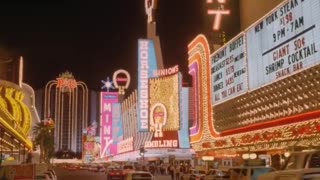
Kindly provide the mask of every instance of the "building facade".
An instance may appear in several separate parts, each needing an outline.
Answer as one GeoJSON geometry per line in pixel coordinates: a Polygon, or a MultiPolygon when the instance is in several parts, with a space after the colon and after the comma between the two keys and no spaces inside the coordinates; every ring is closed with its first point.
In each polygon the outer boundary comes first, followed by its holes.
{"type": "Polygon", "coordinates": [[[87,128],[88,124],[88,89],[85,83],[81,81],[76,81],[71,73],[66,72],[59,75],[57,79],[48,82],[45,88],[44,99],[44,119],[51,118],[54,120],[55,124],[55,151],[71,151],[75,153],[82,153],[82,138],[83,130],[87,128]]]}
{"type": "Polygon", "coordinates": [[[189,70],[193,80],[194,96],[199,99],[195,101],[195,112],[193,124],[197,125],[195,133],[189,132],[192,146],[200,156],[210,156],[227,158],[232,156],[236,159],[247,158],[249,154],[259,155],[251,157],[266,157],[271,158],[273,162],[279,162],[275,156],[282,157],[285,152],[302,149],[315,148],[319,146],[319,92],[319,72],[320,54],[318,18],[320,4],[317,0],[305,1],[293,1],[287,0],[281,2],[277,1],[269,3],[274,3],[274,9],[270,8],[269,12],[249,26],[217,50],[212,53],[205,35],[198,35],[189,45],[189,70]],[[284,21],[287,17],[290,21],[284,21]]]}

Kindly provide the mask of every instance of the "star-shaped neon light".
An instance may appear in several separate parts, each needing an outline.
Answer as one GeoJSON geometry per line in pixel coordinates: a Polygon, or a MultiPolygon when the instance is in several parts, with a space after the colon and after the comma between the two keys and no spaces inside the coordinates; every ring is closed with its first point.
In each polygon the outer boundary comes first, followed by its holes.
{"type": "Polygon", "coordinates": [[[113,82],[111,81],[110,80],[108,76],[106,81],[102,80],[100,81],[103,83],[103,87],[102,85],[101,89],[107,89],[108,93],[111,87],[112,90],[113,89],[115,89],[114,85],[113,87],[113,82]]]}

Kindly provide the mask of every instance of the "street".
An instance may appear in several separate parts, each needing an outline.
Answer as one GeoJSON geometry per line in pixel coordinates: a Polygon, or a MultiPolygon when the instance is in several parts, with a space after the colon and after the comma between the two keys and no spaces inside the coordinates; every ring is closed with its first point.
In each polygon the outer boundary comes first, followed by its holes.
{"type": "MultiPolygon", "coordinates": [[[[92,172],[85,170],[78,170],[70,171],[63,168],[55,168],[56,173],[58,178],[58,180],[106,180],[107,178],[105,174],[100,172],[101,173],[96,172],[92,172]]],[[[155,176],[155,180],[171,180],[170,176],[155,176]]]]}

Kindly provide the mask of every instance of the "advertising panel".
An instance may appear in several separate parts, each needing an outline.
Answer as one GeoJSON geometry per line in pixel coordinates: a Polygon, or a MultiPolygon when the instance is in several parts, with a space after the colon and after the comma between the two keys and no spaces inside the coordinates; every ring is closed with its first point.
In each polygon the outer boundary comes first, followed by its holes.
{"type": "Polygon", "coordinates": [[[182,95],[181,102],[181,108],[180,112],[181,116],[180,121],[181,122],[180,126],[180,130],[178,131],[179,147],[182,148],[190,148],[189,137],[189,88],[186,88],[182,87],[181,97],[182,95]]]}
{"type": "Polygon", "coordinates": [[[149,98],[150,104],[150,128],[149,126],[150,131],[154,132],[156,137],[157,136],[161,137],[163,131],[178,131],[180,127],[180,109],[179,105],[180,98],[179,96],[181,84],[181,77],[180,73],[176,73],[178,74],[162,77],[149,79],[150,89],[150,100],[149,98]]]}
{"type": "Polygon", "coordinates": [[[111,148],[112,142],[113,144],[112,131],[113,133],[112,124],[113,119],[112,114],[112,107],[114,103],[118,103],[118,93],[110,92],[101,92],[101,99],[100,108],[101,119],[100,124],[101,130],[100,132],[101,142],[100,157],[104,157],[112,155],[111,148]]]}
{"type": "Polygon", "coordinates": [[[245,53],[245,38],[243,32],[229,42],[214,53],[210,56],[211,62],[211,75],[213,95],[212,98],[212,103],[215,105],[240,95],[247,91],[247,65],[245,53]]]}
{"type": "Polygon", "coordinates": [[[153,77],[153,71],[157,69],[157,64],[155,50],[154,43],[152,40],[144,39],[139,39],[138,42],[138,124],[138,131],[148,131],[149,108],[149,92],[148,79],[152,77],[153,77]]]}
{"type": "Polygon", "coordinates": [[[118,154],[117,145],[119,142],[123,140],[123,125],[121,117],[121,108],[120,103],[114,103],[112,107],[112,115],[113,125],[112,130],[113,143],[111,147],[111,153],[114,154],[118,154]]]}
{"type": "Polygon", "coordinates": [[[255,89],[278,80],[289,76],[300,71],[316,65],[320,63],[320,33],[320,0],[290,0],[284,2],[248,29],[247,32],[248,64],[249,72],[249,86],[250,90],[255,89]]]}

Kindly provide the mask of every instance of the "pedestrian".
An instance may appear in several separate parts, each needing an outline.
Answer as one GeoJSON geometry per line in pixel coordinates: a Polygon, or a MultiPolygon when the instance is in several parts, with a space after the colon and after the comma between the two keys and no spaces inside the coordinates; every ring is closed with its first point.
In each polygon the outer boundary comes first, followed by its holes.
{"type": "Polygon", "coordinates": [[[176,166],[175,170],[176,180],[179,180],[180,178],[180,169],[181,171],[180,167],[179,162],[176,166]]]}
{"type": "Polygon", "coordinates": [[[171,180],[174,180],[175,170],[174,166],[172,164],[168,167],[169,171],[169,172],[171,176],[171,180]]]}

